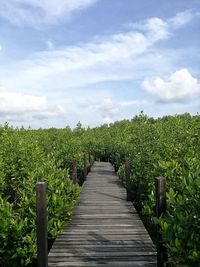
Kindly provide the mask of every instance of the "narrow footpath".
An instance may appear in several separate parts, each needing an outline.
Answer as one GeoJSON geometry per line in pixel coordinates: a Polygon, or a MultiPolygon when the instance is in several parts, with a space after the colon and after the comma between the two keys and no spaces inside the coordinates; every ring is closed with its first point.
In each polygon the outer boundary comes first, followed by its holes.
{"type": "Polygon", "coordinates": [[[70,222],[64,229],[63,233],[58,236],[48,256],[48,267],[58,266],[60,267],[71,266],[88,267],[92,266],[123,267],[138,267],[157,266],[156,250],[148,233],[138,215],[132,203],[126,201],[126,190],[120,184],[119,179],[115,173],[110,163],[104,162],[96,162],[87,177],[87,181],[83,184],[79,205],[74,209],[72,218],[70,222]]]}

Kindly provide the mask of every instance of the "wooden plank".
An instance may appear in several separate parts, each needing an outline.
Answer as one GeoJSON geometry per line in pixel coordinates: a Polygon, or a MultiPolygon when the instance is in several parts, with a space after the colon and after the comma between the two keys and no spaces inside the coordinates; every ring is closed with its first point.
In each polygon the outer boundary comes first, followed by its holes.
{"type": "Polygon", "coordinates": [[[96,267],[100,266],[115,267],[124,267],[122,266],[131,267],[136,267],[140,266],[145,267],[154,267],[156,266],[156,262],[151,262],[139,261],[135,262],[121,261],[115,261],[103,263],[102,262],[92,261],[86,263],[82,262],[72,262],[69,264],[68,260],[67,262],[61,261],[63,262],[55,262],[51,263],[51,266],[54,267],[68,267],[66,266],[75,267],[96,267]]]}
{"type": "Polygon", "coordinates": [[[117,261],[115,260],[121,261],[122,259],[122,261],[126,260],[135,262],[140,261],[155,262],[155,255],[151,256],[147,255],[138,255],[140,256],[134,255],[130,256],[124,255],[126,256],[121,256],[120,253],[116,253],[118,254],[113,256],[114,257],[107,255],[109,256],[102,256],[104,255],[98,256],[93,256],[87,255],[80,257],[82,256],[78,256],[78,251],[76,255],[76,257],[70,256],[63,256],[59,257],[58,255],[51,257],[50,255],[49,260],[52,262],[61,262],[65,261],[66,263],[68,260],[69,264],[71,262],[77,261],[81,262],[82,261],[86,262],[95,260],[100,262],[107,261],[117,261]]]}
{"type": "Polygon", "coordinates": [[[64,242],[61,247],[61,243],[58,243],[57,246],[54,246],[54,250],[53,251],[54,253],[58,251],[63,252],[65,252],[67,246],[69,252],[74,250],[74,248],[79,249],[80,252],[88,250],[100,252],[105,251],[107,252],[108,250],[115,251],[134,251],[146,251],[146,247],[148,247],[148,251],[154,251],[155,253],[155,249],[150,244],[145,247],[144,246],[143,244],[139,246],[136,244],[134,245],[130,244],[126,244],[126,246],[122,245],[118,244],[120,245],[105,244],[99,243],[96,247],[96,244],[94,247],[94,243],[90,244],[85,244],[84,242],[84,246],[79,244],[75,245],[75,243],[72,248],[69,248],[68,245],[68,243],[65,247],[64,242]]]}
{"type": "Polygon", "coordinates": [[[74,248],[73,252],[66,252],[60,251],[58,250],[49,254],[49,257],[86,257],[103,258],[118,258],[131,257],[135,257],[144,256],[142,257],[151,256],[155,256],[156,254],[156,252],[152,251],[151,252],[141,251],[102,251],[104,252],[98,251],[83,251],[79,250],[77,255],[77,250],[75,249],[74,248]]]}
{"type": "Polygon", "coordinates": [[[55,246],[53,247],[56,249],[61,247],[66,249],[69,250],[70,250],[71,247],[75,248],[86,247],[93,249],[95,248],[106,247],[109,251],[109,247],[118,247],[122,246],[125,248],[134,247],[132,248],[140,249],[146,251],[147,249],[150,251],[155,251],[155,249],[156,248],[152,247],[152,242],[149,240],[144,241],[146,242],[141,242],[141,240],[136,241],[124,240],[126,241],[119,240],[115,240],[115,242],[109,241],[105,241],[89,240],[91,241],[85,240],[60,240],[62,241],[57,241],[55,246]]]}
{"type": "Polygon", "coordinates": [[[36,185],[36,203],[37,217],[36,221],[37,229],[37,257],[38,267],[47,267],[48,265],[48,257],[47,230],[47,216],[46,197],[46,193],[47,183],[45,182],[37,182],[36,185]]]}
{"type": "Polygon", "coordinates": [[[49,254],[48,261],[48,267],[58,266],[62,267],[67,266],[106,266],[111,267],[118,266],[122,267],[135,266],[157,266],[156,254],[156,250],[140,218],[131,202],[126,202],[126,189],[122,188],[118,178],[114,171],[113,167],[108,162],[95,162],[94,166],[91,168],[91,172],[87,176],[87,181],[83,184],[79,205],[74,209],[72,219],[64,228],[63,232],[57,238],[49,254]]]}

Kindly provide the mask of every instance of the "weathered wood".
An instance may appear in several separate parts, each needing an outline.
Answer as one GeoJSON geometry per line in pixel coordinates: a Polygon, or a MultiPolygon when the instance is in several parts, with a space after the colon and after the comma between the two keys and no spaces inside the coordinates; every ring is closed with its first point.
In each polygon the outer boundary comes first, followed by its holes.
{"type": "Polygon", "coordinates": [[[46,200],[46,190],[47,186],[46,182],[37,182],[36,187],[36,198],[37,218],[37,245],[37,253],[38,267],[47,267],[48,265],[48,257],[47,228],[47,219],[46,200]]]}
{"type": "Polygon", "coordinates": [[[137,179],[137,188],[136,197],[136,201],[139,202],[140,201],[141,191],[141,177],[138,176],[137,179]]]}
{"type": "Polygon", "coordinates": [[[87,155],[85,151],[84,153],[84,181],[86,181],[87,177],[87,155]]]}
{"type": "Polygon", "coordinates": [[[88,153],[89,164],[90,166],[92,161],[91,160],[91,150],[89,148],[88,153]]]}
{"type": "Polygon", "coordinates": [[[125,168],[126,184],[127,200],[128,201],[132,201],[133,199],[131,190],[130,175],[130,162],[129,158],[126,157],[125,160],[125,168]]]}
{"type": "Polygon", "coordinates": [[[77,183],[78,182],[77,175],[77,162],[78,161],[74,160],[72,162],[72,171],[71,178],[73,182],[73,183],[77,183]]]}
{"type": "MultiPolygon", "coordinates": [[[[71,266],[71,262],[84,262],[85,264],[86,267],[87,265],[87,263],[91,261],[101,262],[103,264],[101,265],[107,266],[106,262],[112,262],[113,260],[117,261],[116,260],[122,261],[120,260],[126,261],[130,261],[134,262],[141,261],[145,261],[146,263],[153,262],[155,263],[154,255],[145,255],[145,252],[144,255],[129,255],[121,256],[120,253],[116,253],[118,254],[109,256],[98,255],[94,256],[86,254],[85,256],[79,256],[78,253],[76,257],[67,255],[66,256],[60,255],[62,256],[56,255],[56,257],[53,253],[52,257],[50,254],[49,258],[53,264],[53,262],[68,262],[68,266],[71,266]]],[[[127,265],[126,264],[122,266],[124,267],[127,265]]],[[[143,265],[141,266],[145,266],[147,265],[143,265]]]]}
{"type": "Polygon", "coordinates": [[[159,218],[161,214],[166,212],[166,182],[164,177],[158,177],[155,179],[156,195],[156,216],[159,218]]]}
{"type": "Polygon", "coordinates": [[[101,261],[91,260],[92,261],[87,261],[87,265],[83,262],[78,261],[76,262],[70,262],[70,266],[69,263],[69,261],[65,262],[66,261],[58,262],[53,262],[51,266],[54,267],[64,267],[68,266],[73,267],[96,267],[100,266],[113,267],[124,267],[122,266],[131,267],[136,267],[140,266],[151,267],[155,267],[155,262],[147,262],[142,260],[133,262],[134,261],[129,261],[129,262],[125,260],[126,261],[120,260],[120,262],[117,258],[117,260],[109,261],[110,262],[106,261],[106,262],[102,259],[101,261]]]}
{"type": "Polygon", "coordinates": [[[118,266],[122,267],[135,266],[157,266],[156,250],[140,218],[131,202],[126,202],[126,190],[119,184],[119,179],[115,173],[113,168],[110,163],[104,162],[95,162],[82,189],[79,205],[74,209],[72,219],[69,224],[64,227],[64,231],[57,238],[49,254],[49,267],[58,266],[83,266],[87,267],[92,266],[118,266]]]}
{"type": "Polygon", "coordinates": [[[129,262],[125,260],[124,262],[123,260],[119,261],[120,260],[110,262],[100,261],[91,261],[93,260],[89,261],[91,262],[87,261],[87,265],[85,265],[85,262],[71,262],[69,266],[69,261],[65,262],[66,261],[58,262],[53,262],[51,266],[54,267],[64,267],[68,266],[73,267],[94,267],[103,266],[103,264],[107,267],[120,267],[124,266],[129,267],[136,267],[141,266],[150,267],[154,267],[156,263],[152,262],[147,262],[142,260],[140,261],[135,262],[131,261],[129,262]]]}
{"type": "MultiPolygon", "coordinates": [[[[158,219],[161,215],[161,214],[166,212],[167,205],[166,200],[166,181],[164,177],[158,177],[155,179],[156,197],[156,215],[158,219]]],[[[163,267],[165,262],[166,260],[167,262],[167,254],[165,246],[163,245],[160,230],[161,230],[159,225],[157,225],[157,255],[158,267],[163,267]]]]}

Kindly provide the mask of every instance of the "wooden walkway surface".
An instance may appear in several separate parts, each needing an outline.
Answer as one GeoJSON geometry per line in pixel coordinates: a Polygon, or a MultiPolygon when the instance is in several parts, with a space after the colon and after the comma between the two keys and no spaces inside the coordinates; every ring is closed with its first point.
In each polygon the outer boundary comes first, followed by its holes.
{"type": "Polygon", "coordinates": [[[157,266],[156,250],[149,236],[132,203],[126,201],[126,190],[120,185],[119,180],[110,163],[102,162],[96,162],[87,177],[87,180],[83,186],[79,205],[74,210],[72,219],[68,225],[64,229],[63,233],[58,236],[48,256],[48,267],[58,266],[62,267],[67,266],[83,266],[87,267],[104,266],[112,267],[117,266],[123,267],[130,266],[134,267],[139,266],[157,266]]]}

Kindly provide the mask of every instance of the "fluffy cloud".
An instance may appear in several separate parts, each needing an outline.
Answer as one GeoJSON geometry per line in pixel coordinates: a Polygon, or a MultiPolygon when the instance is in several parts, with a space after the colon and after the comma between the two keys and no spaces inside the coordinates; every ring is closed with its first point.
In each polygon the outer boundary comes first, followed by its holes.
{"type": "Polygon", "coordinates": [[[96,109],[101,114],[102,120],[105,123],[110,123],[118,119],[122,118],[122,116],[121,116],[124,112],[126,108],[131,106],[134,107],[147,104],[147,101],[145,100],[137,100],[139,99],[124,101],[118,101],[114,100],[110,97],[106,97],[98,101],[99,102],[95,104],[93,100],[94,109],[96,109]]]}
{"type": "Polygon", "coordinates": [[[104,98],[98,106],[97,104],[97,109],[100,111],[103,118],[103,122],[108,123],[112,122],[114,118],[118,115],[120,110],[118,105],[116,104],[118,103],[114,103],[111,98],[104,98]]]}
{"type": "Polygon", "coordinates": [[[126,32],[96,39],[92,42],[73,46],[68,46],[62,49],[55,50],[51,42],[49,45],[50,51],[44,51],[33,55],[26,60],[14,62],[12,65],[0,67],[0,82],[3,87],[13,90],[12,86],[15,84],[15,88],[19,88],[23,90],[27,88],[40,90],[46,87],[50,89],[56,85],[59,89],[63,89],[82,86],[99,82],[111,80],[117,80],[133,78],[134,73],[137,73],[139,69],[144,70],[150,60],[152,70],[152,63],[157,70],[161,59],[163,64],[164,58],[160,59],[153,55],[153,61],[149,51],[157,42],[170,37],[170,28],[166,21],[158,18],[151,18],[134,26],[135,28],[126,32]]]}
{"type": "Polygon", "coordinates": [[[181,12],[176,14],[176,16],[168,20],[168,24],[174,28],[177,29],[183,26],[192,20],[193,17],[198,16],[199,16],[199,13],[195,12],[194,12],[191,10],[187,10],[183,12],[181,12]]]}
{"type": "Polygon", "coordinates": [[[161,101],[166,102],[183,102],[188,101],[197,96],[200,94],[200,83],[198,83],[197,79],[192,76],[187,69],[181,69],[171,74],[171,76],[167,79],[163,79],[159,77],[153,78],[148,78],[144,80],[142,84],[146,91],[147,91],[152,94],[157,96],[161,101]]]}
{"type": "MultiPolygon", "coordinates": [[[[10,61],[9,65],[4,64],[0,66],[0,86],[7,88],[10,92],[19,90],[25,93],[19,97],[27,96],[33,92],[42,93],[50,97],[54,101],[61,102],[73,115],[79,120],[80,116],[85,116],[86,112],[88,116],[91,116],[91,120],[98,120],[102,119],[106,122],[111,122],[116,119],[120,119],[123,109],[133,106],[146,103],[137,100],[120,102],[109,99],[109,94],[104,94],[100,99],[95,98],[88,104],[92,107],[83,109],[78,105],[74,108],[76,100],[74,98],[87,96],[89,98],[91,91],[88,95],[83,88],[89,88],[91,84],[108,81],[118,81],[128,79],[140,81],[144,78],[152,75],[152,71],[155,73],[169,73],[172,68],[173,60],[177,55],[177,51],[172,56],[172,51],[168,52],[160,53],[156,48],[157,43],[170,37],[173,33],[175,28],[172,22],[173,18],[164,20],[157,18],[150,18],[140,23],[133,25],[127,30],[121,33],[102,37],[96,37],[88,43],[82,43],[58,49],[50,41],[46,43],[48,49],[32,55],[25,60],[10,61]],[[97,118],[94,119],[93,112],[98,112],[97,118]],[[72,103],[67,104],[70,97],[72,98],[72,103]]],[[[21,115],[26,113],[21,108],[26,104],[12,106],[12,101],[9,102],[10,108],[6,110],[1,107],[0,111],[1,117],[7,113],[11,119],[16,115],[16,119],[20,117],[27,118],[31,118],[54,116],[57,114],[63,114],[61,108],[57,106],[50,106],[44,97],[43,104],[35,111],[27,111],[27,116],[21,115]]],[[[166,100],[151,89],[154,79],[146,79],[146,90],[151,91],[164,101],[166,100]]],[[[170,77],[169,80],[163,80],[163,84],[170,83],[170,77]]],[[[40,102],[41,98],[37,98],[36,102],[40,102]]],[[[12,95],[12,99],[17,99],[17,97],[12,95]]],[[[2,106],[5,99],[0,104],[2,106]]],[[[138,111],[138,105],[135,110],[138,111]]],[[[177,16],[174,17],[174,21],[177,16]]]]}
{"type": "Polygon", "coordinates": [[[200,16],[200,13],[192,10],[185,10],[185,11],[177,13],[175,16],[165,20],[165,21],[157,17],[154,17],[147,20],[142,21],[138,23],[130,23],[126,25],[129,28],[142,31],[148,31],[149,35],[156,41],[156,39],[160,40],[161,39],[165,39],[169,37],[173,29],[178,29],[189,23],[192,19],[198,16],[200,16]]]}
{"type": "Polygon", "coordinates": [[[22,120],[43,119],[50,118],[60,116],[65,114],[64,110],[61,107],[57,106],[53,106],[49,104],[46,98],[47,97],[42,97],[25,94],[23,94],[16,92],[8,92],[4,90],[0,90],[0,119],[5,121],[6,120],[22,120]]]}
{"type": "Polygon", "coordinates": [[[156,17],[155,17],[136,23],[129,23],[127,26],[132,29],[135,30],[140,31],[144,33],[148,33],[147,35],[152,41],[153,42],[160,40],[165,39],[170,36],[170,28],[168,23],[160,18],[156,17]]]}
{"type": "Polygon", "coordinates": [[[29,25],[37,25],[42,23],[49,24],[54,24],[64,18],[69,18],[74,11],[80,10],[88,7],[94,4],[97,0],[16,0],[1,0],[0,16],[5,19],[12,23],[17,24],[25,23],[29,25]]]}
{"type": "Polygon", "coordinates": [[[12,66],[5,67],[5,64],[0,71],[0,79],[1,85],[12,90],[13,83],[18,88],[27,89],[25,88],[30,88],[39,90],[43,88],[51,88],[56,86],[61,89],[83,86],[94,83],[110,80],[119,80],[124,74],[127,75],[127,71],[122,72],[119,74],[123,67],[126,68],[131,64],[129,61],[146,51],[146,50],[150,44],[144,34],[129,32],[124,34],[114,35],[107,39],[99,42],[90,43],[79,46],[67,47],[61,50],[56,50],[46,51],[35,55],[30,59],[19,62],[15,62],[12,66]]]}
{"type": "Polygon", "coordinates": [[[126,107],[136,105],[134,106],[139,105],[147,104],[147,101],[145,100],[131,100],[127,101],[123,101],[118,104],[122,107],[126,107]]]}

